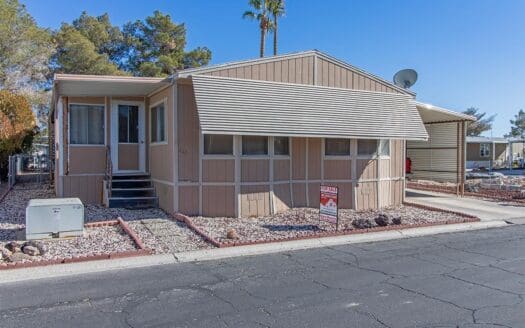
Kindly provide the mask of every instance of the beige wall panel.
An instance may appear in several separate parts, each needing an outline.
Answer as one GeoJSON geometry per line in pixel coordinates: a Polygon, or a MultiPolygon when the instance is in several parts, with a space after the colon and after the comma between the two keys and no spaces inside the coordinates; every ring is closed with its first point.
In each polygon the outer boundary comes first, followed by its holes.
{"type": "Polygon", "coordinates": [[[322,138],[309,138],[308,141],[308,179],[313,180],[317,180],[321,179],[321,163],[322,157],[321,150],[321,146],[322,138]]]}
{"type": "Polygon", "coordinates": [[[125,144],[119,143],[118,148],[118,166],[119,170],[139,170],[139,148],[138,144],[125,144]]]}
{"type": "Polygon", "coordinates": [[[252,217],[265,216],[270,214],[270,190],[269,186],[265,185],[254,185],[252,186],[241,186],[241,195],[240,199],[241,205],[241,217],[252,217]]]}
{"type": "Polygon", "coordinates": [[[320,195],[320,183],[308,183],[308,197],[309,195],[308,202],[308,206],[310,207],[317,208],[319,207],[320,195]]]}
{"type": "Polygon", "coordinates": [[[277,213],[283,212],[287,210],[292,207],[290,189],[290,185],[288,184],[276,184],[278,185],[274,185],[274,199],[275,209],[277,213]]]}
{"type": "Polygon", "coordinates": [[[289,83],[289,60],[283,60],[281,63],[281,82],[289,83]]]}
{"type": "Polygon", "coordinates": [[[358,158],[356,168],[357,166],[357,179],[362,180],[372,179],[376,179],[377,177],[377,170],[376,166],[377,164],[376,160],[370,159],[371,160],[365,159],[359,159],[358,158]]]}
{"type": "MultiPolygon", "coordinates": [[[[150,144],[150,137],[148,134],[147,138],[149,146],[149,167],[151,175],[153,178],[166,181],[173,181],[173,171],[174,167],[173,158],[173,113],[174,115],[173,106],[173,101],[172,88],[167,88],[149,97],[149,104],[152,105],[166,98],[167,99],[165,111],[166,119],[166,138],[167,144],[158,144],[156,145],[150,144]]],[[[150,111],[148,107],[147,115],[149,118],[150,111]]]]}
{"type": "Polygon", "coordinates": [[[382,178],[388,178],[390,177],[391,165],[391,160],[389,159],[381,159],[380,162],[380,168],[379,177],[382,178]]]}
{"type": "Polygon", "coordinates": [[[202,186],[202,211],[204,216],[212,216],[235,217],[235,191],[233,186],[202,186]]]}
{"type": "Polygon", "coordinates": [[[361,182],[357,184],[356,193],[356,209],[359,211],[373,209],[377,208],[377,182],[361,182]]]}
{"type": "Polygon", "coordinates": [[[353,200],[353,190],[352,183],[350,182],[346,183],[341,183],[337,182],[339,183],[330,183],[330,185],[333,185],[338,187],[338,204],[339,208],[344,209],[350,209],[352,208],[353,200]]]}
{"type": "Polygon", "coordinates": [[[62,179],[64,193],[63,197],[78,197],[83,203],[88,204],[102,204],[102,187],[104,175],[98,176],[63,176],[62,179]]]}
{"type": "Polygon", "coordinates": [[[332,180],[351,179],[351,166],[352,160],[324,160],[324,180],[332,180]]]}
{"type": "Polygon", "coordinates": [[[306,195],[306,184],[304,183],[293,183],[292,186],[292,191],[293,201],[294,207],[305,207],[307,206],[306,195]]]}
{"type": "Polygon", "coordinates": [[[203,182],[234,182],[235,166],[235,159],[205,159],[202,163],[203,182]]]}
{"type": "Polygon", "coordinates": [[[79,104],[77,103],[84,104],[99,104],[104,105],[105,103],[105,98],[103,97],[69,97],[69,104],[74,103],[79,104]]]}
{"type": "Polygon", "coordinates": [[[269,159],[242,159],[241,162],[241,182],[265,182],[269,181],[269,159]]]}
{"type": "Polygon", "coordinates": [[[290,160],[286,159],[275,159],[273,163],[274,163],[274,181],[280,181],[289,180],[290,178],[290,160]]]}
{"type": "Polygon", "coordinates": [[[306,175],[306,168],[305,164],[306,158],[306,138],[292,138],[292,179],[298,180],[305,179],[306,175]]]}
{"type": "Polygon", "coordinates": [[[179,202],[179,211],[184,214],[189,215],[199,215],[199,186],[179,186],[179,196],[178,194],[179,202]]]}
{"type": "Polygon", "coordinates": [[[69,146],[69,174],[90,174],[97,173],[104,174],[106,166],[106,150],[104,146],[69,146]]]}
{"type": "Polygon", "coordinates": [[[391,166],[390,167],[390,176],[394,178],[403,176],[404,165],[405,161],[404,154],[404,140],[391,140],[390,162],[391,166]]]}
{"type": "Polygon", "coordinates": [[[392,205],[392,194],[391,181],[380,181],[379,184],[379,194],[380,206],[383,207],[388,207],[392,205]]]}
{"type": "Polygon", "coordinates": [[[174,187],[170,185],[164,183],[160,183],[153,181],[153,184],[155,188],[156,195],[158,196],[159,206],[162,209],[169,213],[173,213],[174,211],[173,200],[173,195],[174,187]]]}
{"type": "Polygon", "coordinates": [[[178,133],[179,151],[178,158],[179,162],[178,169],[179,181],[187,181],[198,182],[199,178],[199,173],[198,169],[199,165],[199,126],[198,115],[192,85],[183,85],[179,84],[177,97],[178,105],[178,133]]]}
{"type": "Polygon", "coordinates": [[[391,205],[394,206],[399,206],[402,204],[403,188],[403,182],[402,180],[398,180],[396,181],[391,181],[390,187],[391,189],[391,205]]]}

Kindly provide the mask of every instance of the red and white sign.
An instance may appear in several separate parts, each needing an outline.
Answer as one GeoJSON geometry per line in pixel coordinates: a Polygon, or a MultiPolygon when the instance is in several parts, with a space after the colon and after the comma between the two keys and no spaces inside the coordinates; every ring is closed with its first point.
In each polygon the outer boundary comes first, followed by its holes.
{"type": "Polygon", "coordinates": [[[320,220],[336,224],[338,223],[338,187],[332,186],[326,186],[320,185],[320,220]]]}

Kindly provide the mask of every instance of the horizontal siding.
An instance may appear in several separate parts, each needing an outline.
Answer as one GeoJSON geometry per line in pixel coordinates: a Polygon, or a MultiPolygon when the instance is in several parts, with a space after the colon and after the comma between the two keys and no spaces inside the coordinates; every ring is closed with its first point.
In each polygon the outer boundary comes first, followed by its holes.
{"type": "Polygon", "coordinates": [[[427,134],[416,108],[410,96],[406,95],[343,89],[336,89],[305,85],[296,85],[249,80],[232,79],[198,75],[192,77],[200,125],[203,133],[251,134],[270,135],[377,138],[410,139],[427,139],[427,134]]]}

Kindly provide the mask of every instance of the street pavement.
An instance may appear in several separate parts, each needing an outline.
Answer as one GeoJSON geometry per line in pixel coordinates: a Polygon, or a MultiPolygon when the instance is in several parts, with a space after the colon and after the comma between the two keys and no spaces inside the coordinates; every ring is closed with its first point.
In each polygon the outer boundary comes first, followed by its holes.
{"type": "Polygon", "coordinates": [[[485,327],[525,327],[525,225],[513,225],[509,227],[372,243],[337,246],[290,252],[194,263],[174,264],[0,285],[0,327],[485,327]]]}

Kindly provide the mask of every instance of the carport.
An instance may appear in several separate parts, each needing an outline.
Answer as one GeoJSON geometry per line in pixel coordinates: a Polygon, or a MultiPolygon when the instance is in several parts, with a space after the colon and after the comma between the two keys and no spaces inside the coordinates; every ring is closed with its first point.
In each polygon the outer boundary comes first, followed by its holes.
{"type": "Polygon", "coordinates": [[[466,131],[468,123],[476,120],[475,117],[421,102],[416,102],[416,106],[430,138],[426,141],[407,141],[407,157],[411,162],[411,170],[407,175],[408,180],[427,180],[439,182],[444,182],[455,183],[458,196],[464,194],[466,150],[466,131]]]}

